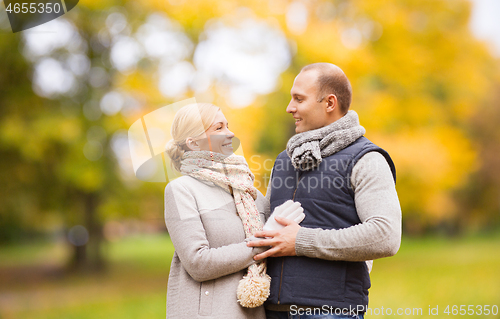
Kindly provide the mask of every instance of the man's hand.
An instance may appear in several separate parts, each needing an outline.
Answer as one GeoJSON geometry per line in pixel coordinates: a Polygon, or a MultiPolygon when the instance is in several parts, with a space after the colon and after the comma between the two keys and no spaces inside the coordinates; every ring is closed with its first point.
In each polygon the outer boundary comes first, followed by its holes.
{"type": "Polygon", "coordinates": [[[255,237],[264,237],[266,238],[261,240],[249,241],[247,244],[248,247],[262,247],[271,246],[271,248],[264,252],[253,257],[256,260],[260,260],[269,257],[294,256],[296,255],[295,248],[295,241],[298,231],[300,228],[299,224],[292,220],[284,218],[276,215],[275,220],[286,227],[278,231],[262,231],[254,234],[255,237]]]}

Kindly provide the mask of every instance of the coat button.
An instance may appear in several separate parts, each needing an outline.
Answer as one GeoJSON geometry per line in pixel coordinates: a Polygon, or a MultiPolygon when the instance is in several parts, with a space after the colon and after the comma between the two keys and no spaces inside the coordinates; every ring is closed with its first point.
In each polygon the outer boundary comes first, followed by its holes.
{"type": "Polygon", "coordinates": [[[207,295],[209,295],[209,291],[205,291],[205,295],[209,296],[207,295]]]}

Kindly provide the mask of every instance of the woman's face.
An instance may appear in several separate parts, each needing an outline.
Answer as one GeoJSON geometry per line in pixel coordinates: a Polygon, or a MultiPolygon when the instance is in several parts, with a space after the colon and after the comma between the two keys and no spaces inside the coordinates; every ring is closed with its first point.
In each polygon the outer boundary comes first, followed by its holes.
{"type": "MultiPolygon", "coordinates": [[[[195,140],[198,150],[203,151],[210,151],[219,153],[230,156],[229,155],[233,154],[232,140],[235,134],[228,129],[228,123],[223,113],[219,109],[212,124],[205,132],[200,138],[195,140]]],[[[191,147],[193,150],[197,150],[191,147]]]]}

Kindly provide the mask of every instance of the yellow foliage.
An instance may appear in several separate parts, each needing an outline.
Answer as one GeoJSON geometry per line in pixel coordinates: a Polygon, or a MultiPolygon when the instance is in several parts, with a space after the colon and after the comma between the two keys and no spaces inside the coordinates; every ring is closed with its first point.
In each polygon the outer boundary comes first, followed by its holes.
{"type": "Polygon", "coordinates": [[[452,196],[453,191],[463,186],[469,176],[477,167],[477,154],[469,139],[460,130],[450,127],[438,127],[434,129],[420,129],[401,131],[394,135],[381,135],[370,133],[366,135],[389,152],[395,163],[397,171],[397,187],[400,194],[400,199],[403,209],[408,208],[412,211],[416,211],[423,215],[428,216],[428,220],[436,222],[443,218],[451,216],[456,212],[452,196]]]}
{"type": "MultiPolygon", "coordinates": [[[[286,14],[292,1],[284,0],[217,1],[207,0],[148,0],[140,3],[141,12],[162,12],[180,24],[194,42],[200,41],[206,26],[216,20],[233,23],[238,18],[237,11],[244,8],[254,17],[280,27],[289,40],[294,57],[290,68],[281,75],[281,82],[272,97],[258,99],[251,106],[241,109],[229,109],[224,98],[224,88],[213,88],[207,93],[218,106],[222,107],[232,130],[241,141],[243,152],[256,176],[256,184],[264,193],[273,158],[257,153],[263,132],[270,132],[269,137],[279,139],[279,143],[270,144],[276,154],[285,148],[287,130],[274,131],[269,122],[292,120],[285,110],[293,80],[301,66],[315,62],[330,62],[338,65],[345,71],[353,86],[353,109],[359,113],[361,124],[367,128],[367,136],[389,152],[395,161],[398,174],[398,190],[404,213],[413,214],[427,224],[434,224],[454,216],[458,212],[453,193],[465,185],[469,176],[480,166],[476,148],[464,127],[493,88],[497,65],[484,46],[474,39],[469,30],[470,3],[466,0],[421,2],[417,0],[401,1],[390,0],[376,1],[326,1],[319,0],[302,2],[307,9],[307,26],[303,33],[292,31],[286,14]],[[265,121],[270,112],[274,117],[265,121]]],[[[139,71],[118,77],[117,87],[126,92],[140,95],[148,111],[172,103],[159,94],[154,71],[139,71]]],[[[80,4],[95,10],[110,5],[110,1],[92,1],[80,4]]],[[[131,8],[138,5],[127,1],[126,6],[131,8]]]]}

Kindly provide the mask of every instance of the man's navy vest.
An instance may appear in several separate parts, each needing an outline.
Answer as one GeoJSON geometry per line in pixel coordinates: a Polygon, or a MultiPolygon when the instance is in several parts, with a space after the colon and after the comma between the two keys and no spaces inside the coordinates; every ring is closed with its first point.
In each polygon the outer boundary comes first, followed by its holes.
{"type": "MultiPolygon", "coordinates": [[[[361,223],[355,207],[354,194],[351,185],[351,174],[353,167],[362,156],[371,151],[378,151],[387,159],[395,180],[395,167],[388,153],[365,138],[361,137],[341,151],[323,159],[319,167],[313,170],[303,171],[294,169],[286,151],[279,154],[273,168],[271,183],[271,210],[290,199],[300,202],[306,216],[300,225],[307,228],[339,229],[346,228],[361,223]]],[[[368,302],[368,290],[371,284],[366,264],[362,262],[332,261],[301,256],[268,258],[268,273],[271,277],[271,292],[266,304],[296,305],[321,307],[327,305],[336,308],[356,310],[357,306],[361,305],[366,309],[368,302]]]]}

